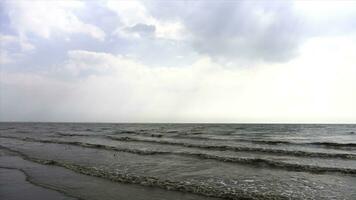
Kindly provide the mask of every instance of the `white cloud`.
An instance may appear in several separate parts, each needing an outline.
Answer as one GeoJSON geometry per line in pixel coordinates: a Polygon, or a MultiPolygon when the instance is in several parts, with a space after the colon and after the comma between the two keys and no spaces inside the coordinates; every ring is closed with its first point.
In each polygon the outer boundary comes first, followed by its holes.
{"type": "Polygon", "coordinates": [[[356,21],[354,20],[356,17],[356,2],[354,1],[341,0],[337,1],[326,1],[317,0],[313,1],[295,1],[294,6],[297,12],[305,19],[304,22],[307,27],[307,34],[310,34],[318,36],[329,35],[334,35],[355,34],[356,30],[356,21]]]}
{"type": "Polygon", "coordinates": [[[6,9],[13,27],[18,31],[20,35],[25,35],[31,33],[48,39],[51,35],[59,33],[79,33],[86,34],[92,37],[100,40],[104,40],[106,34],[100,29],[93,25],[85,23],[78,18],[75,14],[76,10],[80,9],[84,4],[80,1],[71,0],[65,1],[54,1],[34,0],[30,1],[20,0],[6,1],[6,9]]]}
{"type": "MultiPolygon", "coordinates": [[[[82,51],[71,51],[67,62],[80,78],[69,82],[39,76],[25,75],[15,75],[2,79],[3,87],[8,87],[18,95],[12,98],[8,95],[3,95],[0,108],[4,110],[17,110],[16,106],[20,104],[25,106],[29,110],[30,116],[36,116],[39,120],[98,121],[188,122],[343,122],[354,122],[356,118],[356,94],[352,91],[356,91],[356,70],[354,66],[356,49],[349,41],[338,37],[318,38],[310,40],[302,47],[302,55],[294,60],[284,64],[267,65],[263,64],[254,68],[226,68],[213,62],[208,58],[202,57],[192,65],[180,68],[150,67],[124,56],[105,53],[82,51]],[[110,73],[81,75],[87,68],[110,73]],[[46,113],[39,112],[45,107],[46,113]],[[24,91],[37,91],[33,93],[24,91]],[[37,105],[40,100],[41,106],[37,105]]],[[[5,111],[2,119],[6,118],[5,111]]]]}
{"type": "Polygon", "coordinates": [[[4,50],[0,50],[0,65],[3,65],[8,64],[14,62],[14,61],[7,51],[4,50]]]}
{"type": "Polygon", "coordinates": [[[322,19],[325,20],[325,18],[331,18],[349,15],[354,13],[356,9],[356,2],[352,1],[345,0],[331,1],[318,0],[315,0],[311,1],[295,1],[294,4],[296,8],[297,8],[299,12],[303,12],[303,15],[305,15],[310,18],[322,19]]]}
{"type": "Polygon", "coordinates": [[[0,33],[0,64],[6,65],[5,64],[15,63],[16,59],[22,56],[26,53],[35,49],[35,46],[23,39],[19,37],[11,35],[5,35],[0,33]]]}
{"type": "Polygon", "coordinates": [[[33,45],[27,41],[22,38],[16,36],[10,35],[8,35],[0,34],[0,45],[1,49],[6,49],[12,46],[19,46],[22,51],[28,51],[33,50],[35,49],[34,45],[33,45]]]}

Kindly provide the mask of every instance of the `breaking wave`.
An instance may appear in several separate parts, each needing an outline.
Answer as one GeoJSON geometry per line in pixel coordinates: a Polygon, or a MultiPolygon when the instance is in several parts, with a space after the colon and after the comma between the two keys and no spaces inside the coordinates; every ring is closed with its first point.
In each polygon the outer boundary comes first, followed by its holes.
{"type": "Polygon", "coordinates": [[[229,157],[216,155],[207,153],[203,153],[183,151],[160,151],[152,150],[132,149],[110,146],[105,145],[73,141],[48,140],[31,138],[5,137],[9,138],[31,142],[61,144],[78,146],[88,148],[102,149],[107,150],[123,152],[132,153],[142,155],[160,155],[167,154],[193,157],[201,159],[210,159],[218,161],[251,165],[259,167],[259,166],[284,169],[294,171],[303,171],[313,173],[334,173],[334,172],[346,174],[356,174],[356,169],[350,168],[327,167],[323,167],[314,165],[306,165],[273,160],[261,158],[234,157],[229,157]]]}

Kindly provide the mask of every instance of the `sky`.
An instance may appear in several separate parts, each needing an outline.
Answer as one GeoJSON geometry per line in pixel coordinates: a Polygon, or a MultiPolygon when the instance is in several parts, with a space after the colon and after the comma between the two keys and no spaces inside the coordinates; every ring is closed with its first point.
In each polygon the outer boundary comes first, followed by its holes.
{"type": "Polygon", "coordinates": [[[158,1],[121,1],[109,0],[87,1],[72,1],[0,0],[0,121],[87,122],[168,122],[252,123],[356,123],[356,1],[263,1],[201,0],[158,1]]]}

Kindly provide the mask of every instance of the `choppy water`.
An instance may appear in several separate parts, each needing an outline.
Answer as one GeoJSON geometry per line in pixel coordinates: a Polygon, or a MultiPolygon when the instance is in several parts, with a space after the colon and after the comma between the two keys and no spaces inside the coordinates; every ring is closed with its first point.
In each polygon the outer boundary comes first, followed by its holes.
{"type": "Polygon", "coordinates": [[[250,124],[104,124],[38,123],[0,123],[0,170],[20,170],[33,179],[34,183],[66,194],[68,198],[93,199],[204,199],[208,197],[227,199],[356,199],[356,125],[272,125],[250,124]],[[88,185],[83,179],[89,179],[92,184],[88,185]],[[68,182],[68,173],[72,173],[68,182]],[[57,181],[51,181],[53,177],[57,181]]]}

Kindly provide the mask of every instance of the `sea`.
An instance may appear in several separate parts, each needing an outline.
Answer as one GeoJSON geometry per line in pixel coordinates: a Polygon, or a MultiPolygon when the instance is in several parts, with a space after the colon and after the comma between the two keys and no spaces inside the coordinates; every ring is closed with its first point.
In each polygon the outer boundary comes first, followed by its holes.
{"type": "Polygon", "coordinates": [[[180,124],[92,123],[2,123],[0,125],[0,199],[64,199],[109,200],[113,199],[128,200],[154,200],[165,199],[169,200],[232,199],[339,199],[356,200],[356,124],[180,124]]]}

